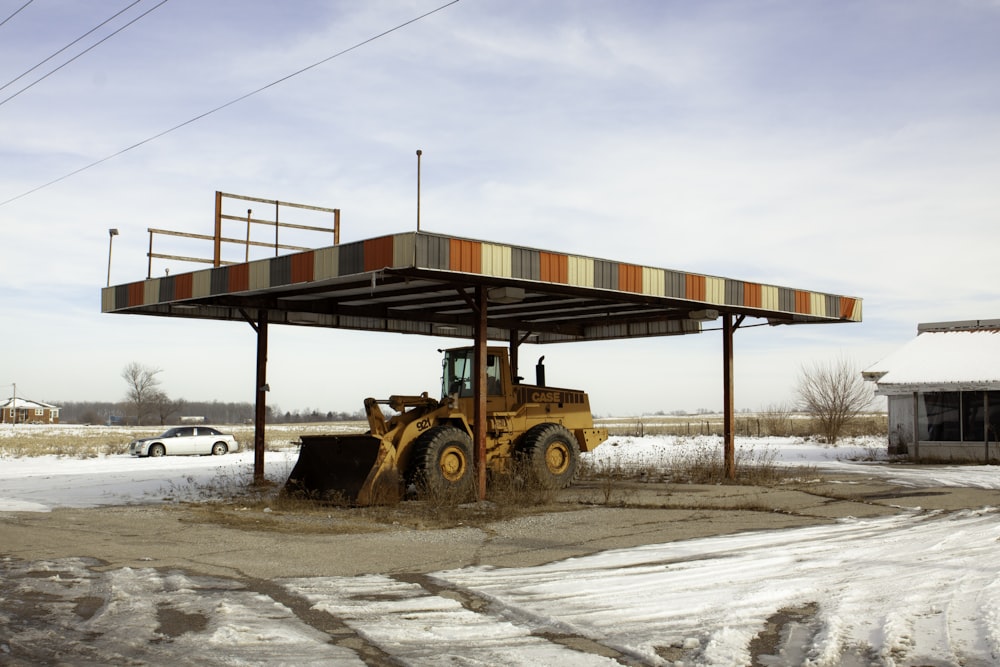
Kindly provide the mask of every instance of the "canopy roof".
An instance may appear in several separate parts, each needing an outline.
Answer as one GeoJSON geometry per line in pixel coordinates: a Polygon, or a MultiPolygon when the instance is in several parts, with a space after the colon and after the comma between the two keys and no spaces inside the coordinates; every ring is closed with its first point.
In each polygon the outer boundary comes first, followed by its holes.
{"type": "Polygon", "coordinates": [[[408,232],[269,258],[107,287],[102,290],[102,312],[229,320],[252,320],[263,310],[271,323],[472,338],[476,289],[488,289],[488,339],[506,341],[516,336],[533,343],[545,343],[698,333],[702,323],[724,313],[767,319],[772,324],[825,323],[861,320],[861,299],[772,285],[422,232],[408,232]]]}
{"type": "Polygon", "coordinates": [[[1000,389],[1000,320],[921,324],[917,337],[889,356],[864,371],[862,376],[877,383],[877,394],[889,395],[934,391],[976,391],[1000,389]]]}

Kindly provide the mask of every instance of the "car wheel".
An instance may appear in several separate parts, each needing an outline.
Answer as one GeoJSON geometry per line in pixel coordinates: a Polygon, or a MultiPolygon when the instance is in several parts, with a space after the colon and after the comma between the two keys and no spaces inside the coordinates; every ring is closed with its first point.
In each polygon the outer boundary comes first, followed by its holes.
{"type": "Polygon", "coordinates": [[[159,457],[165,455],[165,447],[161,444],[153,444],[149,449],[148,455],[152,457],[159,457]]]}
{"type": "Polygon", "coordinates": [[[226,444],[221,442],[218,442],[213,445],[211,452],[212,455],[223,455],[228,452],[228,448],[226,444]]]}

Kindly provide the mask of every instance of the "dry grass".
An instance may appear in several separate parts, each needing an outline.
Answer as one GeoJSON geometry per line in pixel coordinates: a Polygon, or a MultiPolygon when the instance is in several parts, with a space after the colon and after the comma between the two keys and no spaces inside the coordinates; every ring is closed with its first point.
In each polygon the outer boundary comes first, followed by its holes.
{"type": "MultiPolygon", "coordinates": [[[[192,476],[172,482],[158,493],[165,500],[180,498],[193,500],[186,503],[197,520],[242,529],[278,532],[339,534],[399,529],[438,529],[462,526],[484,526],[492,522],[533,514],[569,509],[559,502],[559,491],[529,483],[530,476],[518,473],[516,466],[511,474],[491,474],[487,487],[487,500],[477,501],[472,483],[461,489],[457,488],[403,500],[394,495],[375,505],[360,507],[333,497],[315,498],[285,491],[282,484],[253,485],[247,482],[250,477],[249,470],[220,469],[209,483],[199,483],[192,476]]],[[[287,479],[290,469],[276,471],[272,468],[270,476],[276,479],[287,479]]]]}
{"type": "MultiPolygon", "coordinates": [[[[610,435],[638,437],[660,435],[686,436],[705,435],[723,436],[724,420],[721,414],[700,415],[647,415],[633,418],[597,419],[597,425],[608,429],[610,435]]],[[[736,415],[734,426],[735,435],[750,437],[810,437],[819,433],[818,426],[811,417],[782,406],[768,408],[758,413],[736,415]]],[[[869,435],[887,435],[887,415],[883,413],[872,413],[863,415],[850,421],[845,427],[842,438],[869,435]]]]}
{"type": "Polygon", "coordinates": [[[129,442],[137,437],[145,437],[156,435],[159,431],[135,435],[132,431],[115,433],[101,432],[89,433],[82,429],[64,433],[52,432],[38,432],[23,426],[13,428],[11,433],[0,439],[0,455],[15,457],[29,457],[49,455],[79,458],[92,458],[103,455],[118,455],[127,453],[129,442]]]}
{"type": "MultiPolygon", "coordinates": [[[[31,457],[48,455],[81,458],[127,454],[129,443],[135,439],[155,436],[167,430],[165,426],[116,427],[69,425],[40,426],[34,425],[6,426],[0,429],[0,456],[21,457],[31,457]]],[[[364,431],[360,423],[339,423],[334,425],[320,424],[301,424],[268,426],[265,430],[265,450],[278,451],[297,445],[300,434],[351,430],[364,431]]],[[[252,426],[219,427],[220,431],[234,434],[243,451],[254,448],[254,432],[252,426]]]]}
{"type": "Polygon", "coordinates": [[[707,484],[732,484],[768,486],[783,483],[789,479],[801,477],[803,472],[802,466],[788,467],[776,464],[777,451],[765,446],[752,445],[737,447],[734,453],[736,478],[732,479],[726,478],[722,443],[704,443],[671,458],[669,465],[651,463],[600,465],[586,464],[582,466],[579,477],[600,482],[606,498],[610,498],[617,482],[628,480],[663,483],[707,484]]]}
{"type": "Polygon", "coordinates": [[[365,507],[352,507],[348,504],[327,499],[320,501],[299,497],[295,501],[299,507],[309,508],[326,507],[381,524],[421,529],[463,526],[480,526],[496,521],[527,515],[559,510],[563,507],[558,501],[559,491],[531,482],[532,478],[518,469],[518,464],[514,464],[514,468],[510,473],[502,474],[490,472],[487,485],[486,500],[476,500],[474,480],[463,486],[436,491],[411,487],[406,500],[386,497],[384,502],[365,507]]]}

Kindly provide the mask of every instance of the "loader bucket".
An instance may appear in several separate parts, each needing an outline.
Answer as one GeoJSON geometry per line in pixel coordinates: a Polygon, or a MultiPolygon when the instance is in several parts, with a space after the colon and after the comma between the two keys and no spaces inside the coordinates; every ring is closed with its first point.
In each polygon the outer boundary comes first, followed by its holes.
{"type": "Polygon", "coordinates": [[[302,435],[299,457],[284,487],[287,493],[318,499],[361,505],[383,504],[398,501],[400,494],[399,476],[396,470],[395,451],[391,444],[369,434],[346,435],[302,435]]]}

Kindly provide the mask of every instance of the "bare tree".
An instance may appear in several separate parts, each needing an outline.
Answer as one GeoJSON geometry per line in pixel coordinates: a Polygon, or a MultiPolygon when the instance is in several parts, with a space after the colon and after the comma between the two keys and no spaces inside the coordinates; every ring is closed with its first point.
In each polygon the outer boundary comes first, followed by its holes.
{"type": "Polygon", "coordinates": [[[152,393],[150,400],[151,406],[151,410],[159,419],[159,425],[165,425],[171,416],[181,411],[185,403],[183,399],[171,399],[162,391],[157,390],[152,393]]]}
{"type": "Polygon", "coordinates": [[[126,381],[127,391],[124,403],[135,415],[137,424],[141,425],[144,418],[153,411],[157,395],[163,393],[158,390],[160,382],[156,376],[162,371],[162,369],[145,366],[137,362],[131,362],[122,370],[121,377],[126,381]]]}
{"type": "Polygon", "coordinates": [[[785,403],[771,404],[763,408],[759,414],[758,423],[762,425],[765,433],[772,436],[784,436],[791,435],[792,429],[792,415],[795,409],[792,405],[785,403]]]}
{"type": "Polygon", "coordinates": [[[836,444],[846,424],[870,406],[873,400],[873,391],[869,383],[864,380],[859,369],[847,358],[841,357],[828,363],[817,362],[812,368],[803,368],[798,382],[797,393],[803,409],[810,414],[819,422],[821,433],[829,444],[836,444]]]}

